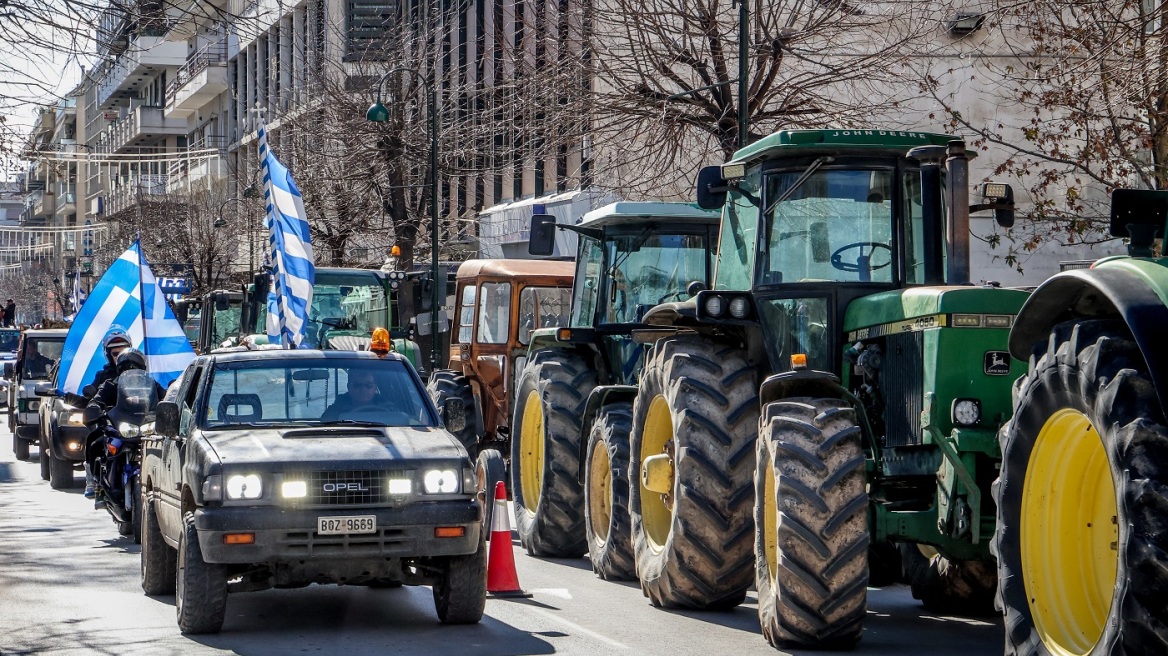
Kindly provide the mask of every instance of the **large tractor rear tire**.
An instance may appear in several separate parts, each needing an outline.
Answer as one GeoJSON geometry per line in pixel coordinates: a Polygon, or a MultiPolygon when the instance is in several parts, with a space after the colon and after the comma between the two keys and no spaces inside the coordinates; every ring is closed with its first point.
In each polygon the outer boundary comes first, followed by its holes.
{"type": "Polygon", "coordinates": [[[634,406],[634,417],[630,448],[630,512],[637,573],[643,591],[654,606],[718,610],[733,608],[743,601],[753,579],[753,476],[758,410],[755,371],[742,349],[694,336],[674,336],[659,341],[645,367],[634,406]]]}
{"type": "Polygon", "coordinates": [[[561,349],[537,353],[525,368],[518,384],[514,407],[511,468],[512,488],[518,535],[522,544],[531,555],[553,557],[579,557],[588,551],[583,512],[583,487],[578,479],[582,416],[589,393],[597,383],[596,370],[579,354],[561,349]]]}
{"type": "Polygon", "coordinates": [[[868,500],[865,475],[865,456],[855,410],[840,400],[805,398],[767,403],[760,422],[757,461],[755,518],[756,588],[758,592],[760,621],[764,635],[772,647],[851,648],[862,636],[866,605],[869,537],[867,521],[868,500]]]}
{"type": "Polygon", "coordinates": [[[1056,325],[1047,343],[1036,345],[1027,373],[1014,387],[1014,416],[999,432],[1003,455],[1001,474],[994,486],[998,526],[994,541],[1005,621],[1007,654],[1137,654],[1168,653],[1168,608],[1162,592],[1168,588],[1168,428],[1145,362],[1125,326],[1117,321],[1079,320],[1056,325]]]}
{"type": "Polygon", "coordinates": [[[629,441],[632,417],[632,405],[628,403],[615,403],[603,408],[592,423],[586,457],[584,502],[589,554],[594,572],[601,578],[607,580],[632,580],[637,577],[630,530],[629,503],[629,441]]]}
{"type": "MultiPolygon", "coordinates": [[[[472,461],[476,460],[478,453],[478,442],[476,433],[475,408],[475,399],[471,385],[467,377],[453,370],[438,370],[433,373],[427,385],[427,390],[440,414],[444,413],[444,405],[447,400],[452,398],[462,400],[466,413],[466,423],[463,429],[453,433],[465,447],[472,461]]],[[[443,421],[447,420],[443,414],[443,421]]]]}

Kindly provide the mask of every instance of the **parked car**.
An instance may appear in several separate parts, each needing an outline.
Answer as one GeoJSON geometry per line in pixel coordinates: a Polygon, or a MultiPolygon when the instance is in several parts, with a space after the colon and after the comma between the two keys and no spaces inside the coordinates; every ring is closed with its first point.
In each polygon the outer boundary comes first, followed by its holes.
{"type": "Polygon", "coordinates": [[[34,391],[40,398],[38,405],[41,478],[48,481],[53,489],[66,489],[75,486],[74,471],[80,469],[83,462],[85,441],[89,431],[83,420],[83,407],[72,406],[56,393],[59,385],[58,377],[60,365],[59,360],[50,371],[49,381],[36,384],[34,391]]]}
{"type": "MultiPolygon", "coordinates": [[[[195,358],[156,409],[155,436],[144,438],[141,481],[143,517],[141,557],[142,587],[149,594],[176,594],[177,622],[183,633],[217,633],[224,619],[228,593],[319,584],[380,586],[431,585],[438,616],[443,623],[478,623],[485,607],[485,546],[471,462],[463,445],[442,425],[416,371],[404,357],[389,350],[387,334],[384,355],[366,351],[271,350],[215,352],[195,358]]],[[[465,417],[462,408],[445,416],[465,417]]]]}
{"type": "Polygon", "coordinates": [[[19,460],[28,460],[30,445],[39,443],[39,423],[38,410],[41,398],[35,395],[35,384],[47,381],[52,367],[60,359],[68,329],[63,329],[24,330],[18,349],[18,357],[12,369],[13,375],[9,391],[9,427],[13,434],[13,452],[19,460]]]}

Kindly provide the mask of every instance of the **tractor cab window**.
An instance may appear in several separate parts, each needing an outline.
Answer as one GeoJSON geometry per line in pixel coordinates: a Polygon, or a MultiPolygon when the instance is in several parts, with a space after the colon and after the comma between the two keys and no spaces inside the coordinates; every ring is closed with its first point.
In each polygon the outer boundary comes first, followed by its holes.
{"type": "MultiPolygon", "coordinates": [[[[911,172],[905,175],[903,185],[903,208],[905,227],[905,283],[910,284],[925,284],[926,259],[930,256],[925,247],[924,224],[922,205],[921,177],[918,172],[911,172]]],[[[942,248],[939,254],[942,261],[941,270],[945,270],[946,251],[942,248]]],[[[946,196],[942,193],[942,204],[946,196]]]]}
{"type": "Polygon", "coordinates": [[[477,287],[472,284],[468,284],[462,289],[460,301],[459,322],[458,343],[463,344],[470,344],[472,339],[473,324],[474,318],[476,294],[477,287]]]}
{"type": "Polygon", "coordinates": [[[767,208],[766,258],[761,269],[761,284],[797,283],[801,282],[892,283],[894,275],[893,215],[894,171],[884,169],[859,170],[839,169],[821,169],[798,184],[803,172],[798,170],[779,172],[768,177],[764,202],[767,208]]]}
{"type": "Polygon", "coordinates": [[[721,223],[716,266],[714,288],[728,290],[750,290],[755,260],[759,210],[756,206],[760,185],[761,175],[758,168],[749,169],[746,177],[738,182],[737,186],[730,191],[729,201],[725,206],[721,223]]]}
{"type": "Polygon", "coordinates": [[[563,326],[567,323],[571,292],[570,288],[525,286],[520,293],[519,327],[518,340],[522,345],[529,342],[531,332],[539,328],[563,326]]]}
{"type": "Polygon", "coordinates": [[[614,236],[605,241],[609,283],[603,305],[602,321],[606,323],[638,323],[647,310],[661,303],[688,299],[686,288],[691,281],[706,281],[710,248],[706,234],[662,234],[658,227],[650,227],[638,232],[614,236]]]}
{"type": "Polygon", "coordinates": [[[478,303],[479,309],[477,339],[478,343],[487,344],[504,344],[508,342],[509,321],[511,310],[511,283],[484,282],[481,286],[478,303]]]}
{"type": "Polygon", "coordinates": [[[574,296],[572,303],[570,325],[588,327],[592,326],[600,291],[600,274],[603,264],[603,250],[599,241],[581,235],[579,255],[576,266],[574,284],[574,296]]]}

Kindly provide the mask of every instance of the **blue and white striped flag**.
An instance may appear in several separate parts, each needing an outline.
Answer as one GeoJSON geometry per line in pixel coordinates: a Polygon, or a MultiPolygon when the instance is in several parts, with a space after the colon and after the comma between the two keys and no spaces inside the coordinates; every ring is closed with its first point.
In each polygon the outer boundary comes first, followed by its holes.
{"type": "Polygon", "coordinates": [[[164,296],[142,255],[139,243],[135,241],[103,274],[74,318],[64,345],[59,379],[60,392],[77,392],[90,383],[106,362],[102,341],[111,328],[118,327],[127,333],[134,348],[141,350],[146,355],[149,374],[164,387],[174,381],[195,355],[181,326],[166,303],[164,296]]]}
{"type": "Polygon", "coordinates": [[[269,309],[267,324],[270,343],[281,343],[290,348],[298,348],[304,337],[312,301],[315,272],[309,226],[301,195],[289,172],[270,151],[267,140],[266,126],[261,123],[258,129],[259,156],[261,160],[267,205],[266,225],[269,229],[273,271],[273,283],[268,301],[269,309]]]}

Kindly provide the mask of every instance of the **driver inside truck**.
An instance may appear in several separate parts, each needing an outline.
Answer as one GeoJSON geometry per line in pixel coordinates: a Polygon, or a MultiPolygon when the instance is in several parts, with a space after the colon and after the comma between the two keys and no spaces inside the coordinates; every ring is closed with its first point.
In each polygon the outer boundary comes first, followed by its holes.
{"type": "Polygon", "coordinates": [[[371,406],[380,406],[384,404],[384,400],[380,393],[372,371],[357,369],[348,371],[348,383],[346,392],[338,395],[334,402],[322,414],[320,418],[321,422],[330,422],[345,418],[344,415],[355,409],[371,406]]]}

